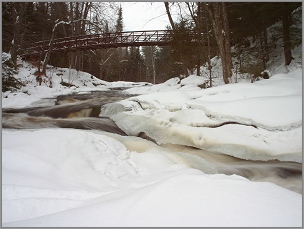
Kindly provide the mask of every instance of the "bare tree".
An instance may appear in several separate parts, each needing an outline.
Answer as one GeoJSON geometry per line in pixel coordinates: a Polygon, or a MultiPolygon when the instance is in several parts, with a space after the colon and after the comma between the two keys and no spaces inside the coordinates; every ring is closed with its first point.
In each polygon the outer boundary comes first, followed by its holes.
{"type": "Polygon", "coordinates": [[[222,61],[223,77],[225,84],[229,84],[229,78],[231,78],[232,74],[232,64],[231,49],[229,32],[228,20],[224,2],[211,2],[213,3],[208,3],[208,9],[209,15],[211,19],[215,35],[216,40],[218,45],[222,61]]]}
{"type": "Polygon", "coordinates": [[[11,11],[12,9],[13,28],[13,39],[11,43],[11,57],[15,67],[17,66],[17,56],[18,50],[22,41],[22,37],[21,33],[22,23],[25,11],[25,4],[23,4],[19,2],[11,2],[12,6],[11,11]]]}
{"type": "Polygon", "coordinates": [[[283,15],[283,33],[284,49],[285,65],[289,65],[294,58],[292,57],[291,50],[291,43],[289,33],[289,28],[291,25],[292,24],[291,19],[291,12],[284,8],[283,9],[282,11],[283,15]]]}
{"type": "MultiPolygon", "coordinates": [[[[173,21],[169,6],[169,3],[168,2],[164,2],[165,6],[169,21],[170,21],[170,24],[173,30],[173,33],[176,34],[177,34],[176,28],[174,24],[174,21],[173,21]]],[[[182,54],[181,56],[183,69],[185,76],[189,76],[187,64],[187,58],[182,54]]]]}
{"type": "MultiPolygon", "coordinates": [[[[61,21],[57,21],[53,28],[52,33],[52,37],[51,35],[50,41],[48,45],[48,49],[45,56],[43,66],[42,74],[46,75],[46,68],[51,55],[52,50],[54,41],[55,33],[56,28],[61,24],[72,24],[80,22],[85,21],[92,24],[89,20],[85,19],[79,19],[79,20],[67,22],[61,21]]],[[[77,55],[75,61],[76,63],[77,61],[77,55]]],[[[73,61],[70,61],[70,66],[72,62],[73,61]]],[[[98,26],[97,24],[96,26],[98,26]]]]}

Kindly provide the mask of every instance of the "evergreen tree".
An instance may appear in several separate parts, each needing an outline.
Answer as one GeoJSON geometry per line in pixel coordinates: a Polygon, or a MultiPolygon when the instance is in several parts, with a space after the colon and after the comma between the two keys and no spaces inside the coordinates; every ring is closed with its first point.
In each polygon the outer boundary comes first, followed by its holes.
{"type": "Polygon", "coordinates": [[[160,83],[174,77],[177,77],[183,74],[183,68],[181,62],[173,59],[172,51],[172,47],[170,46],[162,46],[158,52],[156,54],[156,65],[155,63],[156,70],[156,74],[157,78],[156,79],[156,83],[160,83]]]}
{"type": "Polygon", "coordinates": [[[122,32],[123,30],[123,20],[122,11],[122,7],[120,6],[119,8],[117,21],[116,22],[116,32],[122,32]]]}
{"type": "Polygon", "coordinates": [[[18,68],[15,67],[13,62],[9,55],[5,54],[7,53],[2,53],[2,92],[9,91],[16,91],[16,89],[20,89],[20,88],[25,85],[19,80],[14,77],[14,75],[18,73],[18,68]]]}
{"type": "Polygon", "coordinates": [[[140,52],[140,51],[139,47],[131,47],[129,48],[130,52],[128,60],[128,67],[127,65],[125,80],[132,81],[144,81],[145,71],[145,67],[143,58],[140,52]]]}

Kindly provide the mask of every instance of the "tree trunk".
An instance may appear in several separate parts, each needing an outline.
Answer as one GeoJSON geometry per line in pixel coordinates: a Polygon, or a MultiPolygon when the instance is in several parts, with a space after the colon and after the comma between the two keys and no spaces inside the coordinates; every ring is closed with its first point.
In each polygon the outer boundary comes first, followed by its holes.
{"type": "Polygon", "coordinates": [[[52,34],[49,44],[48,50],[46,54],[45,55],[44,61],[43,65],[42,74],[46,75],[46,71],[47,65],[51,56],[52,48],[53,48],[54,38],[56,26],[56,24],[53,28],[52,34]]]}
{"type": "Polygon", "coordinates": [[[266,67],[266,64],[265,53],[263,41],[262,34],[260,34],[260,40],[261,54],[263,64],[263,68],[265,71],[266,67]]]}
{"type": "MultiPolygon", "coordinates": [[[[206,17],[206,21],[205,22],[206,26],[207,42],[207,49],[208,50],[204,51],[208,65],[209,75],[209,87],[212,87],[212,67],[211,62],[210,45],[210,38],[209,25],[208,27],[209,23],[208,17],[206,17]]],[[[207,3],[201,3],[204,10],[203,14],[208,14],[208,10],[207,3]]]]}
{"type": "Polygon", "coordinates": [[[229,78],[231,78],[232,74],[232,69],[231,71],[232,65],[231,50],[230,41],[228,21],[224,2],[212,2],[214,3],[209,3],[208,7],[209,15],[211,19],[215,35],[216,40],[218,45],[222,61],[223,77],[225,84],[229,84],[229,78]]]}
{"type": "Polygon", "coordinates": [[[232,61],[231,50],[230,33],[228,21],[225,5],[225,3],[223,2],[221,3],[222,7],[223,26],[223,29],[224,33],[222,33],[224,41],[225,60],[225,66],[227,74],[226,78],[231,78],[232,74],[232,61]]]}
{"type": "Polygon", "coordinates": [[[197,34],[199,41],[198,45],[197,60],[197,71],[196,75],[199,76],[200,76],[200,72],[201,58],[201,48],[203,41],[203,39],[201,39],[201,3],[199,2],[197,2],[197,17],[198,19],[196,21],[196,25],[198,36],[197,34]]]}
{"type": "MultiPolygon", "coordinates": [[[[70,13],[69,17],[70,21],[73,21],[74,20],[73,11],[73,3],[71,2],[69,3],[70,7],[70,12],[68,13],[70,13]]],[[[74,53],[68,52],[69,67],[70,66],[71,66],[73,62],[74,57],[74,53]]],[[[75,27],[74,23],[72,23],[70,24],[71,28],[71,36],[74,36],[75,34],[75,27]]]]}
{"type": "Polygon", "coordinates": [[[156,77],[155,64],[155,57],[153,57],[153,66],[152,64],[153,70],[153,84],[157,83],[156,82],[156,77]]]}
{"type": "MultiPolygon", "coordinates": [[[[169,3],[168,2],[164,2],[166,10],[171,26],[173,30],[173,33],[175,33],[176,29],[171,15],[169,7],[169,3]]],[[[182,61],[183,69],[184,73],[186,77],[189,76],[188,71],[187,62],[185,61],[186,59],[186,57],[182,56],[181,61],[182,61]]]]}
{"type": "MultiPolygon", "coordinates": [[[[83,14],[82,19],[87,19],[89,10],[91,8],[92,2],[86,2],[83,10],[83,14]]],[[[83,34],[84,36],[85,32],[85,25],[86,27],[85,21],[82,21],[81,30],[81,34],[83,34]]]]}
{"type": "Polygon", "coordinates": [[[284,51],[285,61],[285,65],[289,65],[294,58],[292,57],[291,50],[291,45],[289,33],[289,28],[291,24],[291,17],[290,12],[288,12],[285,8],[283,11],[283,33],[284,51]]]}
{"type": "Polygon", "coordinates": [[[21,43],[21,24],[23,19],[25,8],[24,4],[22,4],[18,2],[12,2],[12,9],[13,29],[13,37],[12,44],[10,52],[11,52],[11,57],[14,64],[15,69],[17,65],[17,56],[19,47],[21,43]]]}
{"type": "Polygon", "coordinates": [[[263,38],[264,42],[265,54],[265,61],[268,62],[269,60],[269,54],[268,43],[267,36],[267,32],[266,27],[263,32],[263,36],[264,40],[263,38]]]}
{"type": "Polygon", "coordinates": [[[20,25],[19,27],[18,24],[18,17],[16,8],[16,4],[19,4],[14,2],[12,4],[12,10],[13,28],[13,39],[11,43],[12,44],[10,52],[11,53],[11,57],[15,67],[16,69],[17,63],[17,49],[18,45],[17,40],[17,35],[19,32],[20,25]]]}
{"type": "MultiPolygon", "coordinates": [[[[198,59],[197,62],[196,71],[196,75],[199,76],[200,76],[200,59],[198,59]]],[[[198,58],[200,58],[200,54],[197,55],[199,55],[198,58]]]]}
{"type": "Polygon", "coordinates": [[[169,3],[168,2],[164,2],[166,10],[170,23],[173,30],[175,30],[174,22],[173,21],[169,8],[169,3]]]}
{"type": "Polygon", "coordinates": [[[50,41],[48,50],[46,54],[45,53],[45,57],[43,65],[42,74],[45,75],[46,75],[46,73],[47,63],[48,63],[50,58],[53,45],[53,37],[52,35],[51,41],[50,41]]]}

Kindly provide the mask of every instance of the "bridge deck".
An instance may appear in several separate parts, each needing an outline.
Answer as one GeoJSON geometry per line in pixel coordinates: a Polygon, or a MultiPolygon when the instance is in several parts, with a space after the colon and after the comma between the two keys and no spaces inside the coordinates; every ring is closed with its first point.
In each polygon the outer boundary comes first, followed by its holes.
{"type": "MultiPolygon", "coordinates": [[[[155,31],[138,31],[126,32],[112,33],[96,34],[62,38],[54,39],[52,50],[52,52],[74,52],[77,50],[99,49],[102,48],[111,48],[133,46],[151,46],[156,45],[160,46],[165,45],[169,45],[173,38],[172,31],[168,30],[157,30],[155,31]]],[[[46,52],[49,46],[49,41],[41,41],[33,44],[33,46],[27,52],[34,53],[42,53],[46,52]]]]}
{"type": "MultiPolygon", "coordinates": [[[[197,36],[194,30],[186,34],[179,33],[174,35],[172,30],[151,30],[147,31],[139,31],[121,32],[98,34],[84,35],[54,39],[52,48],[52,52],[59,53],[74,52],[78,50],[90,50],[106,48],[112,48],[134,46],[158,46],[171,45],[173,41],[173,36],[180,36],[188,42],[197,42],[197,36]]],[[[26,57],[35,56],[46,53],[50,44],[50,40],[46,41],[42,41],[36,42],[29,48],[28,48],[23,56],[26,57]]]]}

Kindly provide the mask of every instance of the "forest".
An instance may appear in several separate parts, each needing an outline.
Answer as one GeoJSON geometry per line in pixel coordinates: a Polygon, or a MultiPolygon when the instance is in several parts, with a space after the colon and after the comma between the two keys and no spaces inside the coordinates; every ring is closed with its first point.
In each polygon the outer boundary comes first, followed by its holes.
{"type": "MultiPolygon", "coordinates": [[[[290,49],[302,43],[301,30],[293,26],[294,22],[291,12],[302,7],[302,2],[221,2],[163,2],[170,23],[167,28],[174,31],[174,41],[171,46],[158,46],[115,48],[83,51],[71,52],[66,55],[52,53],[47,64],[59,67],[66,67],[87,72],[101,79],[108,81],[142,81],[154,83],[161,83],[173,77],[194,74],[201,75],[200,66],[206,65],[210,71],[210,86],[212,86],[212,69],[211,58],[218,55],[222,60],[224,82],[229,84],[232,74],[232,67],[237,65],[239,72],[247,72],[256,77],[266,68],[270,61],[271,50],[275,48],[275,41],[283,38],[285,65],[289,65],[293,58],[290,49]],[[187,35],[194,31],[199,42],[195,45],[191,44],[187,35]],[[174,21],[171,15],[174,8],[179,10],[178,19],[174,21]],[[278,26],[270,32],[267,28],[282,20],[282,26],[278,26]],[[232,57],[238,58],[233,64],[232,57]],[[254,58],[254,62],[248,60],[254,58]]],[[[82,35],[124,31],[123,14],[124,10],[118,2],[2,2],[2,51],[11,54],[12,60],[16,66],[17,56],[25,53],[27,48],[34,42],[44,40],[49,41],[53,38],[57,38],[82,35]]]]}
{"type": "Polygon", "coordinates": [[[21,2],[2,2],[2,209],[2,227],[81,227],[186,227],[275,227],[303,227],[303,120],[302,2],[102,2],[21,2]],[[129,21],[135,17],[146,17],[140,23],[144,24],[162,14],[162,29],[149,26],[153,34],[147,36],[146,28],[129,21]],[[168,40],[148,42],[152,36],[160,31],[168,40]],[[145,42],[135,43],[135,31],[144,34],[145,42]],[[126,36],[132,42],[121,42],[126,36]]]}

